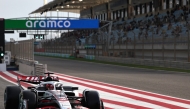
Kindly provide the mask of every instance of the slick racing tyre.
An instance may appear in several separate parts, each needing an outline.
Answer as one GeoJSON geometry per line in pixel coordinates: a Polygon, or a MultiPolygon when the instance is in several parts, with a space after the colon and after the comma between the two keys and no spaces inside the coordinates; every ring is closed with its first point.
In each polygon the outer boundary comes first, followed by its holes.
{"type": "Polygon", "coordinates": [[[100,94],[96,91],[87,91],[83,94],[86,94],[84,96],[86,100],[85,103],[86,101],[86,107],[90,109],[102,109],[101,105],[101,101],[99,95],[100,94]]]}
{"type": "Polygon", "coordinates": [[[105,109],[104,106],[102,99],[100,103],[101,103],[101,109],[105,109]]]}
{"type": "Polygon", "coordinates": [[[21,91],[20,87],[16,86],[7,86],[4,93],[4,108],[7,109],[16,109],[14,108],[19,106],[19,95],[21,91]]]}
{"type": "Polygon", "coordinates": [[[28,91],[24,91],[20,94],[20,98],[19,109],[36,109],[36,105],[37,107],[36,102],[37,104],[36,100],[36,96],[34,92],[28,91]]]}

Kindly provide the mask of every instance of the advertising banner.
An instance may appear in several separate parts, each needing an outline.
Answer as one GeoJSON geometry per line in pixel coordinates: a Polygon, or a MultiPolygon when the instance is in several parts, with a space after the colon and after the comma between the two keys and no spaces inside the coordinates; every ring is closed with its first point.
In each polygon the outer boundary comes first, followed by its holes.
{"type": "Polygon", "coordinates": [[[87,19],[71,20],[64,20],[66,19],[62,20],[61,19],[57,20],[45,20],[47,19],[41,20],[13,20],[8,19],[6,20],[5,21],[5,30],[60,30],[77,29],[98,29],[99,27],[99,20],[93,19],[87,19]]]}

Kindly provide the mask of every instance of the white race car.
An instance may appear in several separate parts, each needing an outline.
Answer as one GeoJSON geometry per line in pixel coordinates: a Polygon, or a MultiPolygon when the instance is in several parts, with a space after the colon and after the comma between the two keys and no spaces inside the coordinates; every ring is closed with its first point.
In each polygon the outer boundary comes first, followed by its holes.
{"type": "Polygon", "coordinates": [[[97,91],[89,90],[88,89],[84,90],[82,95],[80,97],[78,91],[77,93],[78,87],[66,86],[62,85],[64,84],[60,82],[58,77],[51,76],[49,75],[54,73],[44,73],[48,75],[47,77],[45,76],[19,76],[18,79],[18,86],[7,86],[4,93],[4,105],[5,109],[104,109],[103,101],[100,99],[99,94],[97,91]],[[20,83],[21,82],[25,82],[34,84],[38,84],[37,85],[36,87],[28,87],[26,91],[24,89],[20,83]]]}

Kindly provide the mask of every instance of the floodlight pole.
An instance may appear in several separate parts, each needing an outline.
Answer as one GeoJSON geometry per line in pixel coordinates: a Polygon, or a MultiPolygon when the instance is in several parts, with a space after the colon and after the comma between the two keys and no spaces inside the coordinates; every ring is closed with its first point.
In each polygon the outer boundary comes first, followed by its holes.
{"type": "MultiPolygon", "coordinates": [[[[46,5],[47,4],[47,0],[44,0],[44,5],[46,5]]],[[[47,12],[45,12],[44,15],[46,17],[47,12]]]]}
{"type": "Polygon", "coordinates": [[[48,4],[47,3],[47,0],[44,0],[44,5],[48,4]]]}

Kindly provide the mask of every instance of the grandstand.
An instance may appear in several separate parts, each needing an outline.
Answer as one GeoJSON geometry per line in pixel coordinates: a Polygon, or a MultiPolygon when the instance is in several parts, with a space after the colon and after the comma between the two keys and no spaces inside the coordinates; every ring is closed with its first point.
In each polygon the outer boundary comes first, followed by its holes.
{"type": "Polygon", "coordinates": [[[72,54],[78,49],[81,56],[87,55],[104,56],[131,58],[145,59],[164,60],[181,61],[190,62],[190,54],[189,35],[190,23],[189,25],[190,15],[189,2],[185,0],[78,0],[65,0],[65,2],[61,2],[61,0],[54,0],[46,5],[39,8],[31,13],[40,13],[57,10],[63,11],[76,12],[80,12],[80,18],[96,19],[100,19],[100,28],[97,30],[76,30],[68,32],[62,33],[61,37],[49,40],[44,40],[42,46],[46,52],[72,54]],[[85,49],[85,45],[96,45],[96,49],[85,49]]]}

